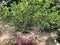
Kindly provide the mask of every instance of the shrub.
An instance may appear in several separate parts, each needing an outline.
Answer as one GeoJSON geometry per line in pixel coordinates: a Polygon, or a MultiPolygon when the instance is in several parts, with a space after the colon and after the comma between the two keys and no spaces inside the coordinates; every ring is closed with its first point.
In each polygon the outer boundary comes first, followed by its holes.
{"type": "Polygon", "coordinates": [[[24,0],[23,2],[19,2],[17,5],[14,1],[11,5],[11,7],[4,6],[0,6],[2,7],[2,10],[0,10],[0,14],[3,20],[8,22],[9,23],[11,24],[9,25],[14,25],[15,26],[17,30],[23,31],[27,30],[31,30],[31,27],[39,27],[36,29],[40,28],[38,29],[41,30],[45,31],[46,29],[46,31],[55,30],[56,28],[56,31],[59,27],[60,29],[60,24],[59,26],[60,22],[59,20],[60,18],[60,13],[59,15],[60,10],[59,12],[60,9],[59,2],[60,4],[59,0],[58,1],[56,0],[31,0],[27,1],[29,0],[24,0]],[[57,2],[56,3],[56,1],[57,1],[57,2]],[[9,12],[9,10],[10,10],[10,11],[9,12]]]}

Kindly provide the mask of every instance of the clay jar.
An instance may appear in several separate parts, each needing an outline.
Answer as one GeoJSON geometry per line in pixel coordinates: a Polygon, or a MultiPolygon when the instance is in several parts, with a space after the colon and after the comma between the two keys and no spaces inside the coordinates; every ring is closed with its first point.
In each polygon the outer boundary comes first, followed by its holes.
{"type": "Polygon", "coordinates": [[[18,45],[33,45],[35,40],[35,36],[34,33],[30,32],[31,33],[24,33],[20,32],[19,36],[17,37],[16,42],[18,45]]]}

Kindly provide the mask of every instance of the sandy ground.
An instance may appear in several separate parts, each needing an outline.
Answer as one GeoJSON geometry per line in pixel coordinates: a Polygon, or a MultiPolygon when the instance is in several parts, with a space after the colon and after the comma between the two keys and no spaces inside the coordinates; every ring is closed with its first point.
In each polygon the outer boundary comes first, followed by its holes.
{"type": "MultiPolygon", "coordinates": [[[[45,34],[40,32],[36,30],[31,31],[35,33],[35,34],[40,36],[40,41],[37,41],[38,45],[48,45],[49,42],[51,44],[49,45],[53,44],[51,45],[56,45],[52,43],[54,43],[53,40],[50,39],[51,36],[52,38],[56,36],[56,34],[54,33],[46,34],[48,33],[45,34]]],[[[3,44],[10,42],[9,41],[10,38],[11,40],[11,35],[7,34],[2,34],[4,35],[0,35],[0,45],[5,45],[3,44]]],[[[11,30],[14,30],[14,28],[10,28],[7,24],[6,26],[5,24],[6,28],[7,26],[11,33],[11,31],[12,31],[12,35],[14,31],[11,30]]],[[[2,25],[0,22],[0,27],[1,29],[2,25]]],[[[6,44],[6,45],[7,45],[8,44],[6,44]]]]}
{"type": "MultiPolygon", "coordinates": [[[[57,35],[53,35],[53,33],[50,34],[52,35],[48,36],[49,35],[45,35],[41,37],[40,36],[40,41],[36,42],[40,45],[48,45],[46,44],[50,42],[53,43],[51,39],[49,39],[50,36],[53,37],[57,35]]],[[[10,38],[12,37],[10,35],[2,34],[4,35],[0,36],[0,44],[8,43],[10,38]]]]}

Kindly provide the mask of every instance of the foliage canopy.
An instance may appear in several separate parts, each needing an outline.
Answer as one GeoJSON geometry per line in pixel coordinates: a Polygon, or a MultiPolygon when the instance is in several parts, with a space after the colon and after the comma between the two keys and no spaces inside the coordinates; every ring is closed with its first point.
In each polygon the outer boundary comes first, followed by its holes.
{"type": "Polygon", "coordinates": [[[10,4],[11,6],[12,7],[3,6],[3,4],[0,4],[0,6],[2,9],[0,11],[0,16],[2,19],[2,20],[7,22],[11,25],[14,25],[18,31],[19,30],[23,31],[26,30],[30,30],[34,27],[35,27],[40,30],[44,31],[57,30],[59,27],[60,29],[60,0],[22,0],[24,1],[20,2],[17,4],[14,2],[10,4]]]}

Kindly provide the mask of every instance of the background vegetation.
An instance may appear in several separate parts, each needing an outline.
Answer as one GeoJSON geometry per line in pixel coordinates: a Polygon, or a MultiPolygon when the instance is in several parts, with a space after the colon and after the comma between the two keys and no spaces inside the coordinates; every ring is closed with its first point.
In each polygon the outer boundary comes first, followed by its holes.
{"type": "Polygon", "coordinates": [[[9,2],[9,1],[8,1],[7,1],[3,4],[2,2],[0,5],[0,19],[5,22],[9,23],[11,26],[15,26],[16,28],[16,30],[24,31],[27,30],[32,30],[34,27],[38,29],[36,30],[45,31],[52,31],[56,30],[60,28],[60,0],[23,0],[23,1],[18,3],[17,5],[15,1],[14,3],[13,1],[10,3],[9,2]],[[7,4],[8,4],[8,3],[10,4],[9,5],[5,5],[7,4]]]}

